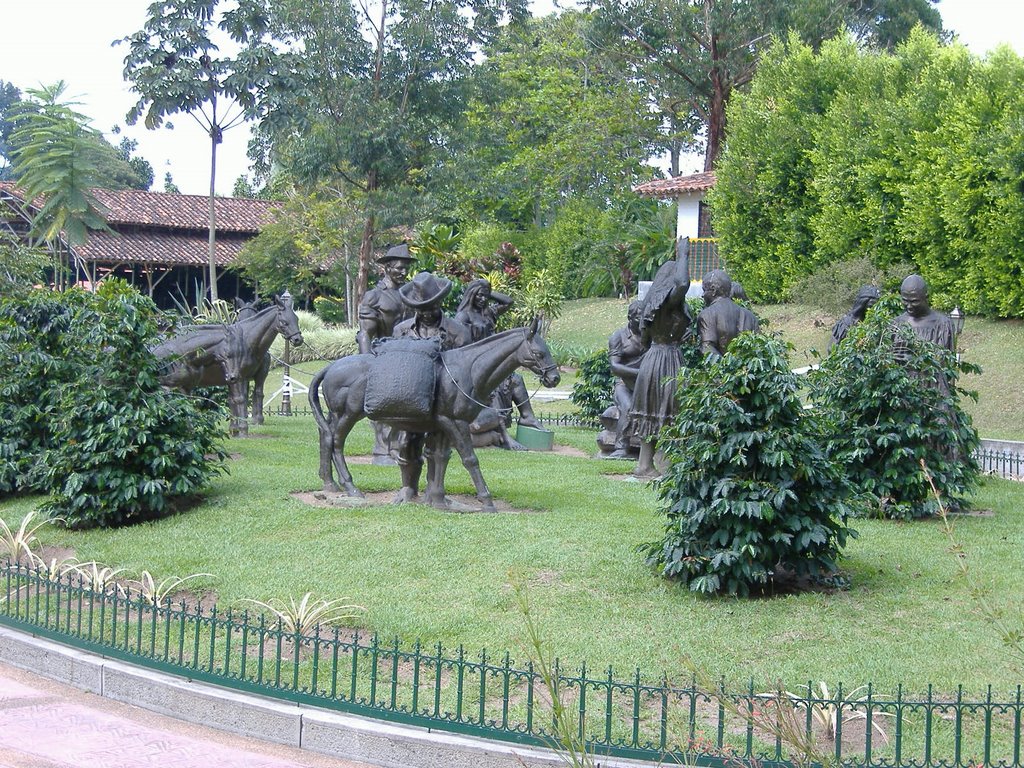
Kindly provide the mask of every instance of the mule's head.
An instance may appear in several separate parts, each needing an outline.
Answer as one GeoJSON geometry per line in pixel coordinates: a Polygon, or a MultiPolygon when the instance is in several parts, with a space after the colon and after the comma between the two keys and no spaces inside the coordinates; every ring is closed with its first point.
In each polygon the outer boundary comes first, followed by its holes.
{"type": "Polygon", "coordinates": [[[245,346],[242,332],[233,325],[225,325],[224,330],[224,341],[211,348],[211,353],[214,359],[214,363],[220,365],[223,371],[225,382],[230,384],[242,378],[242,368],[245,362],[248,351],[245,346]]]}
{"type": "Polygon", "coordinates": [[[303,342],[303,337],[299,327],[298,319],[290,303],[279,297],[275,296],[274,300],[277,310],[277,314],[276,327],[279,333],[291,344],[295,346],[300,346],[303,342]]]}
{"type": "Polygon", "coordinates": [[[236,315],[238,320],[248,319],[256,315],[258,310],[256,301],[248,302],[237,297],[234,300],[236,311],[236,315]]]}
{"type": "Polygon", "coordinates": [[[551,388],[558,385],[560,381],[560,376],[557,365],[554,361],[547,345],[540,332],[541,326],[541,318],[536,316],[527,330],[523,346],[525,348],[521,364],[529,370],[538,375],[543,386],[551,388]]]}

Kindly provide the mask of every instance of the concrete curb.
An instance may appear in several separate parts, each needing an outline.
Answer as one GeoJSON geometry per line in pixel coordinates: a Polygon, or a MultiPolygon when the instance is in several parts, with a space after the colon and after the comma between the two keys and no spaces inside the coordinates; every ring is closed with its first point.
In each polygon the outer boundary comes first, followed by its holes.
{"type": "MultiPolygon", "coordinates": [[[[567,764],[555,752],[377,721],[235,691],[136,666],[69,647],[23,632],[0,626],[0,662],[115,700],[192,723],[340,758],[361,761],[388,768],[542,768],[567,764]]],[[[654,765],[648,762],[597,758],[598,768],[637,768],[654,765]]]]}

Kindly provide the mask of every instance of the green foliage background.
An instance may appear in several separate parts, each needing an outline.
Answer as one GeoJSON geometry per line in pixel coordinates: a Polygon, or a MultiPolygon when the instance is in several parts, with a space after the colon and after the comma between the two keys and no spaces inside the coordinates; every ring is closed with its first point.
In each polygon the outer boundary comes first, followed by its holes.
{"type": "Polygon", "coordinates": [[[711,198],[721,249],[731,271],[755,301],[778,301],[787,296],[801,277],[824,265],[861,256],[882,269],[898,263],[912,263],[931,285],[935,305],[948,310],[956,303],[971,313],[1003,317],[1024,316],[1024,252],[1018,234],[1024,226],[1024,201],[1022,197],[1024,128],[1019,119],[1024,103],[1019,84],[1024,76],[1024,60],[1005,47],[980,60],[958,44],[947,45],[919,29],[892,53],[863,49],[851,38],[832,39],[816,52],[793,37],[773,47],[748,92],[732,100],[729,143],[717,171],[718,182],[711,198]]]}

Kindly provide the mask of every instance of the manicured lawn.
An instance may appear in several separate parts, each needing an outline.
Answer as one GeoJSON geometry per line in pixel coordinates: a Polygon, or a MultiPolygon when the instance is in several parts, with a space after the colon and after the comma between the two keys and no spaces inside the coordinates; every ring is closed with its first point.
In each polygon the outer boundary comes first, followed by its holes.
{"type": "MultiPolygon", "coordinates": [[[[639,666],[647,679],[685,677],[686,656],[710,674],[741,685],[751,677],[768,689],[781,680],[791,690],[809,680],[856,685],[872,680],[878,693],[893,692],[898,682],[919,693],[931,682],[942,693],[961,685],[978,692],[989,682],[1005,693],[1018,683],[1021,669],[977,611],[967,585],[959,578],[938,522],[857,521],[860,536],[848,546],[841,566],[852,582],[849,590],[776,595],[750,600],[701,598],[655,576],[635,552],[636,545],[659,537],[663,518],[653,487],[622,479],[632,464],[594,460],[594,431],[556,428],[556,442],[577,448],[585,455],[516,454],[489,449],[480,452],[483,470],[496,497],[526,511],[493,515],[449,513],[413,505],[369,508],[312,508],[292,497],[293,492],[319,489],[317,429],[310,416],[273,417],[249,439],[229,441],[230,474],[216,479],[200,505],[168,519],[118,530],[74,532],[45,527],[40,534],[45,543],[73,549],[77,557],[164,576],[209,572],[215,576],[191,583],[214,594],[222,607],[247,607],[242,598],[282,600],[310,591],[327,598],[346,597],[368,609],[360,625],[388,638],[465,647],[469,654],[510,651],[521,660],[526,656],[522,617],[516,611],[510,584],[522,581],[551,648],[565,663],[603,669],[612,664],[623,678],[639,666]]],[[[1024,541],[1024,484],[987,479],[974,501],[995,514],[959,518],[956,529],[967,545],[972,570],[990,590],[991,600],[1014,621],[1021,616],[1017,597],[1024,592],[1020,555],[1024,541]]],[[[983,436],[1024,437],[1024,398],[1019,383],[1024,364],[1024,323],[970,320],[961,341],[964,356],[985,369],[965,383],[980,392],[980,402],[969,407],[983,436]]],[[[550,333],[556,342],[597,351],[625,317],[625,303],[614,299],[570,302],[550,333]]],[[[793,366],[808,364],[807,349],[824,347],[833,319],[801,306],[759,307],[769,326],[794,344],[793,366]]],[[[366,491],[394,491],[399,486],[397,468],[352,464],[357,484],[366,491]]],[[[17,523],[40,499],[0,499],[0,518],[17,523]]],[[[455,457],[449,476],[449,492],[472,494],[469,477],[455,457]]],[[[372,435],[364,421],[350,437],[348,455],[369,453],[372,435]]],[[[296,365],[291,375],[306,384],[326,361],[296,365]]],[[[534,404],[541,413],[565,413],[574,407],[565,402],[534,404]]],[[[267,397],[281,385],[278,368],[266,383],[267,397]]],[[[566,371],[560,389],[570,389],[575,375],[566,371]]],[[[294,407],[307,409],[306,395],[298,394],[294,407]]]]}
{"type": "MultiPolygon", "coordinates": [[[[781,680],[789,687],[816,680],[854,684],[873,680],[877,691],[893,691],[899,681],[919,692],[929,683],[946,692],[961,683],[974,690],[989,682],[1006,692],[1019,681],[1019,667],[975,610],[967,588],[958,578],[938,523],[857,522],[861,535],[848,549],[842,565],[853,581],[850,590],[737,600],[700,598],[654,576],[633,550],[637,544],[658,537],[662,519],[652,487],[604,475],[629,471],[630,464],[563,455],[481,450],[482,468],[496,496],[530,512],[491,515],[442,512],[421,506],[315,509],[291,497],[291,492],[318,489],[316,428],[310,417],[273,417],[249,439],[229,441],[231,475],[216,480],[202,505],[168,519],[112,531],[69,532],[46,527],[44,541],[74,549],[77,556],[166,576],[206,571],[216,575],[196,584],[215,593],[222,606],[246,607],[241,598],[282,599],[312,590],[323,597],[346,597],[369,608],[361,624],[383,636],[465,647],[472,655],[484,648],[525,658],[523,623],[515,608],[510,583],[526,582],[533,607],[554,652],[566,662],[604,669],[610,664],[624,677],[639,665],[645,677],[683,678],[685,655],[712,674],[740,683],[752,676],[766,688],[781,680]]],[[[961,518],[957,528],[969,547],[972,566],[991,587],[994,602],[1012,612],[1024,587],[1020,556],[1024,542],[1024,485],[987,480],[975,502],[995,515],[961,518]]],[[[396,468],[353,465],[356,482],[366,491],[395,490],[399,482],[396,468]]],[[[559,428],[557,442],[593,452],[593,432],[559,428]]],[[[16,522],[37,500],[0,500],[0,517],[16,522]]],[[[352,435],[349,454],[368,453],[372,438],[364,422],[352,435]]],[[[459,464],[449,472],[450,492],[472,493],[469,478],[459,464]]]]}

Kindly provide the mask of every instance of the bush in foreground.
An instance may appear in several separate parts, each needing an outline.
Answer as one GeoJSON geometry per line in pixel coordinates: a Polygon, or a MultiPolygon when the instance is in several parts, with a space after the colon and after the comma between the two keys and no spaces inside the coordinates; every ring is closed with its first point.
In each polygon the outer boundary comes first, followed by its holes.
{"type": "Polygon", "coordinates": [[[658,486],[667,516],[664,538],[640,547],[646,558],[662,575],[679,580],[694,591],[745,596],[784,575],[819,581],[835,576],[839,552],[853,532],[846,524],[853,491],[838,465],[828,458],[817,438],[813,415],[805,411],[797,395],[797,377],[789,370],[784,342],[761,334],[740,334],[720,361],[682,369],[678,388],[679,414],[674,424],[663,432],[659,445],[670,463],[658,486]]]}
{"type": "Polygon", "coordinates": [[[95,295],[75,288],[62,293],[38,290],[19,298],[0,301],[0,356],[6,363],[0,371],[0,493],[39,492],[51,494],[43,509],[69,527],[113,526],[168,514],[176,501],[197,492],[222,469],[224,454],[217,443],[224,435],[220,411],[200,410],[188,396],[163,390],[158,383],[159,362],[147,348],[157,333],[155,306],[123,281],[105,281],[95,295]]]}

